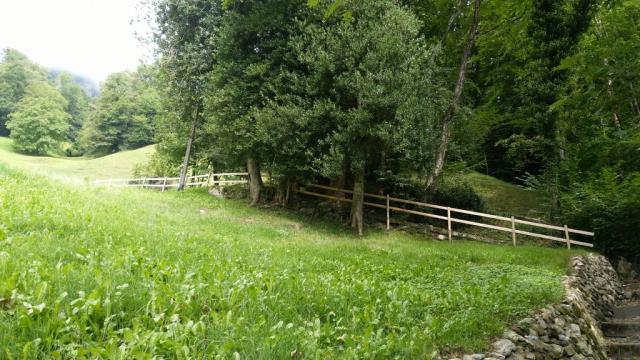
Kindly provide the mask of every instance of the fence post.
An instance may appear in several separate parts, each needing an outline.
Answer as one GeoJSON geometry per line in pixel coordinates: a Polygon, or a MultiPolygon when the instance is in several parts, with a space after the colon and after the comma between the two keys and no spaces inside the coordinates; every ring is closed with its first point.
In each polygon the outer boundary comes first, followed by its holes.
{"type": "Polygon", "coordinates": [[[449,241],[452,242],[452,230],[451,213],[451,209],[449,206],[447,209],[448,233],[449,241]]]}
{"type": "Polygon", "coordinates": [[[162,188],[162,192],[164,192],[166,187],[167,177],[165,176],[163,180],[162,188]]]}
{"type": "Polygon", "coordinates": [[[210,188],[211,186],[212,172],[209,172],[209,175],[207,179],[207,188],[210,188]]]}
{"type": "Polygon", "coordinates": [[[108,187],[112,187],[112,180],[111,177],[108,181],[108,187]]]}
{"type": "Polygon", "coordinates": [[[390,230],[390,198],[389,194],[387,194],[386,199],[386,206],[387,224],[387,230],[390,230]]]}
{"type": "Polygon", "coordinates": [[[568,226],[566,225],[564,225],[565,236],[567,245],[567,249],[570,250],[571,248],[570,236],[569,235],[568,226]]]}
{"type": "Polygon", "coordinates": [[[514,248],[516,245],[517,247],[517,239],[516,226],[515,217],[513,216],[511,217],[512,233],[512,238],[514,248]]]}
{"type": "Polygon", "coordinates": [[[144,177],[143,180],[142,184],[142,188],[144,189],[146,184],[147,178],[148,177],[144,177]]]}

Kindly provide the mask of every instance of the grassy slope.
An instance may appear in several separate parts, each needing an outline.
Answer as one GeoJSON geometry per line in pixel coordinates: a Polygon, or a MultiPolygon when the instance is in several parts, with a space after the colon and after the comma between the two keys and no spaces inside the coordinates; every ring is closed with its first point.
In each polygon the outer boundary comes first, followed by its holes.
{"type": "Polygon", "coordinates": [[[425,358],[435,348],[481,348],[511,320],[562,296],[561,281],[570,253],[565,250],[530,247],[508,248],[468,242],[449,243],[428,241],[398,232],[371,231],[363,239],[329,224],[313,222],[288,213],[253,209],[240,202],[218,200],[197,189],[183,194],[117,189],[70,188],[0,166],[0,349],[12,354],[25,353],[27,358],[61,356],[66,359],[86,355],[129,358],[149,354],[174,358],[180,354],[196,358],[231,357],[237,352],[244,358],[288,358],[302,353],[309,358],[425,358]]]}
{"type": "Polygon", "coordinates": [[[543,218],[547,215],[546,204],[544,198],[540,193],[517,186],[486,175],[475,172],[469,172],[461,176],[473,187],[484,200],[490,212],[499,214],[529,217],[536,218],[543,218]]]}
{"type": "Polygon", "coordinates": [[[19,154],[13,151],[10,138],[0,137],[0,162],[10,163],[13,166],[32,171],[67,182],[80,182],[84,180],[89,180],[124,177],[131,177],[134,167],[138,164],[146,162],[154,150],[154,145],[131,151],[127,151],[95,159],[79,158],[61,158],[30,156],[19,154]]]}

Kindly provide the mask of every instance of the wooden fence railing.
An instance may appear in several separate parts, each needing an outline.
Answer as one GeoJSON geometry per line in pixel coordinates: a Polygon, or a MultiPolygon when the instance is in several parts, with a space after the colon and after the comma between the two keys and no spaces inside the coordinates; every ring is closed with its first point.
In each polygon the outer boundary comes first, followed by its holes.
{"type": "MultiPolygon", "coordinates": [[[[94,184],[99,185],[122,187],[152,188],[161,189],[161,191],[178,187],[179,177],[142,177],[144,178],[122,179],[108,179],[95,181],[94,184]]],[[[248,176],[248,173],[219,173],[215,174],[210,174],[193,176],[187,177],[185,187],[191,187],[208,186],[206,187],[239,184],[243,184],[247,183],[246,177],[248,176]]]]}
{"type": "MultiPolygon", "coordinates": [[[[570,249],[572,244],[592,248],[594,244],[570,239],[571,234],[593,237],[595,233],[570,228],[566,225],[560,226],[525,220],[517,219],[513,216],[509,217],[495,215],[437,205],[381,195],[365,193],[364,205],[386,210],[387,230],[390,226],[391,212],[396,212],[416,215],[446,221],[448,230],[448,235],[450,242],[453,236],[452,223],[462,224],[511,233],[513,245],[517,246],[517,235],[521,235],[548,240],[563,242],[570,249]],[[456,218],[452,214],[459,214],[470,215],[500,222],[504,226],[456,218]],[[533,228],[540,228],[558,232],[562,232],[562,237],[518,229],[518,224],[533,228]],[[397,204],[405,204],[441,211],[442,215],[404,208],[397,204]],[[384,203],[368,202],[366,198],[384,201],[384,203]]],[[[353,202],[350,198],[329,195],[303,189],[298,191],[298,193],[321,198],[345,202],[353,202]]],[[[305,188],[312,188],[353,195],[353,191],[320,185],[310,184],[305,188]]]]}

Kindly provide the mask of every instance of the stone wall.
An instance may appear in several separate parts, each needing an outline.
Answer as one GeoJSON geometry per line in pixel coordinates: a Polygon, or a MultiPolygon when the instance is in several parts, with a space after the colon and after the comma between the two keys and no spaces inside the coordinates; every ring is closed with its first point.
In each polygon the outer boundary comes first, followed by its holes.
{"type": "Polygon", "coordinates": [[[615,271],[607,259],[602,256],[590,254],[586,256],[574,257],[571,262],[573,273],[564,280],[566,295],[561,303],[543,308],[531,316],[520,321],[504,333],[502,338],[493,343],[491,352],[484,354],[465,355],[462,360],[531,359],[607,359],[605,341],[598,324],[612,316],[614,307],[623,294],[622,285],[615,271]]]}

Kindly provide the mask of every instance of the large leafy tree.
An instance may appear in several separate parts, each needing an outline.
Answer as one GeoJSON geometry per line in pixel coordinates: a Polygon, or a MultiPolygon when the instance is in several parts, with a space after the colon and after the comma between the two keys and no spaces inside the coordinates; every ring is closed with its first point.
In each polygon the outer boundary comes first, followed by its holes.
{"type": "Polygon", "coordinates": [[[100,96],[96,99],[94,111],[90,115],[82,131],[81,138],[82,147],[90,153],[97,154],[106,154],[129,149],[133,149],[150,144],[154,142],[154,129],[162,110],[159,94],[153,82],[145,76],[145,68],[140,68],[137,73],[123,72],[110,75],[102,86],[100,96]]]}
{"type": "Polygon", "coordinates": [[[262,1],[248,1],[234,3],[227,9],[215,41],[216,45],[215,67],[211,74],[209,91],[207,96],[206,113],[207,121],[204,131],[209,143],[209,148],[214,147],[220,149],[227,161],[237,165],[245,163],[250,175],[250,191],[253,205],[259,201],[262,188],[261,165],[271,159],[277,150],[268,146],[270,139],[265,133],[260,133],[258,115],[273,98],[284,88],[278,88],[281,72],[297,66],[298,60],[291,55],[290,38],[300,30],[300,25],[294,18],[307,16],[308,10],[300,0],[275,0],[266,2],[262,1]]]}
{"type": "Polygon", "coordinates": [[[73,144],[77,141],[79,132],[83,125],[87,117],[90,110],[90,99],[81,86],[76,83],[71,75],[62,71],[54,81],[56,87],[67,102],[67,106],[66,110],[71,118],[69,131],[67,134],[67,140],[73,144]]]}
{"type": "Polygon", "coordinates": [[[2,51],[0,66],[0,136],[5,136],[9,134],[6,124],[10,114],[15,110],[18,104],[25,95],[28,85],[33,82],[42,82],[46,81],[46,71],[32,62],[23,54],[13,49],[7,48],[2,51]]]}
{"type": "Polygon", "coordinates": [[[221,16],[222,6],[221,0],[197,0],[193,1],[171,0],[155,0],[154,5],[155,22],[157,26],[153,38],[157,46],[160,57],[160,75],[168,93],[167,104],[174,119],[172,129],[180,133],[188,133],[188,137],[184,136],[169,137],[172,141],[186,143],[183,164],[181,168],[179,189],[183,189],[192,149],[198,125],[201,121],[203,110],[203,101],[207,87],[209,76],[214,64],[213,59],[215,48],[214,39],[218,29],[221,16]]]}
{"type": "Polygon", "coordinates": [[[16,150],[29,154],[42,155],[59,150],[61,144],[65,139],[65,135],[68,129],[70,116],[64,111],[68,103],[57,90],[45,82],[37,82],[27,86],[24,96],[16,106],[15,111],[11,113],[7,122],[7,128],[11,130],[11,137],[14,141],[13,145],[16,150]]]}
{"type": "MultiPolygon", "coordinates": [[[[438,67],[434,61],[436,51],[427,47],[420,35],[420,22],[413,14],[393,1],[347,1],[343,4],[349,11],[352,21],[345,25],[341,19],[330,20],[325,23],[315,22],[304,27],[303,33],[293,39],[293,47],[302,66],[287,75],[289,87],[297,92],[285,91],[273,106],[277,114],[285,115],[287,119],[300,118],[295,124],[298,128],[292,134],[304,134],[304,151],[317,174],[330,179],[347,176],[352,179],[354,193],[351,214],[352,225],[362,234],[362,217],[363,195],[367,178],[375,178],[378,171],[389,169],[424,172],[433,157],[434,124],[437,117],[443,113],[446,92],[439,82],[438,67]]],[[[291,131],[292,126],[284,126],[283,131],[291,131]]],[[[288,142],[295,142],[295,136],[288,142]]]]}

